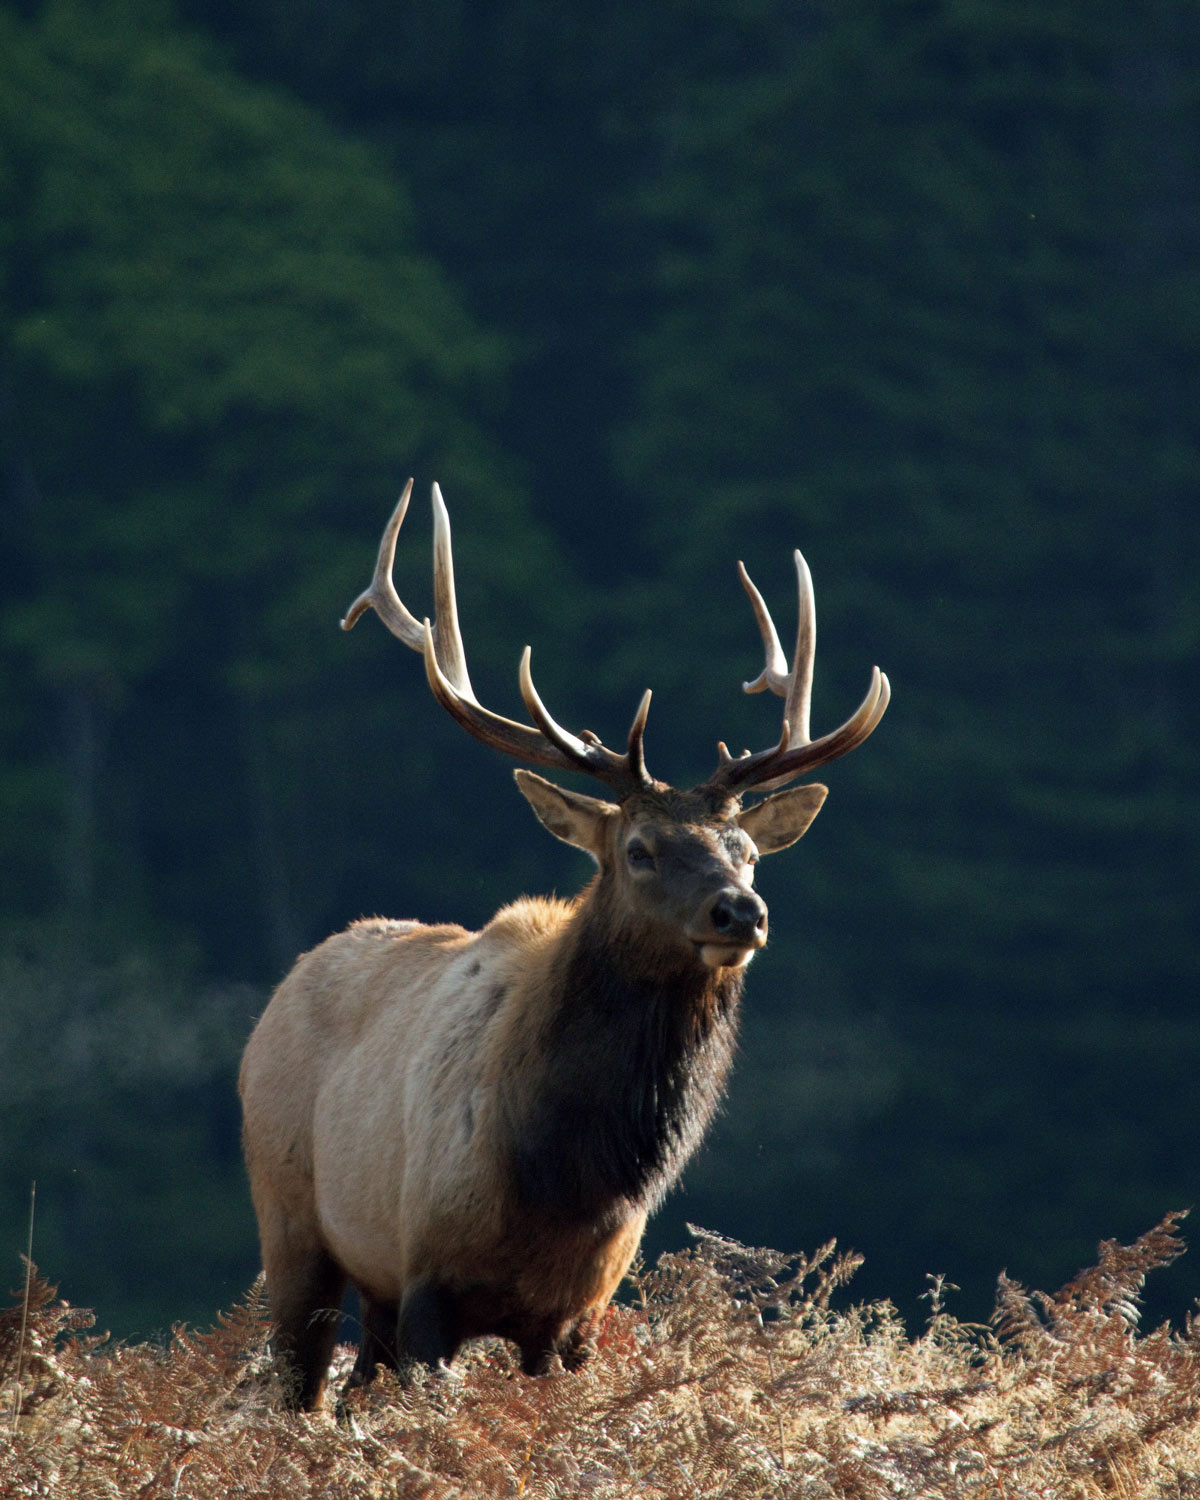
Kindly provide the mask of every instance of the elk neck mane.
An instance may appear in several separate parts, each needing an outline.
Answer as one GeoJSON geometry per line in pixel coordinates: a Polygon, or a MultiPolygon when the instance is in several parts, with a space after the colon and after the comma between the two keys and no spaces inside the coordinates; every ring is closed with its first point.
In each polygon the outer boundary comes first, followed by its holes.
{"type": "Polygon", "coordinates": [[[712,970],[681,950],[658,944],[614,897],[608,881],[598,874],[571,906],[552,946],[527,1039],[531,1066],[515,1083],[509,1106],[512,1185],[518,1209],[604,1223],[625,1217],[632,1208],[652,1212],[696,1147],[718,1105],[733,1054],[743,969],[712,970]]]}

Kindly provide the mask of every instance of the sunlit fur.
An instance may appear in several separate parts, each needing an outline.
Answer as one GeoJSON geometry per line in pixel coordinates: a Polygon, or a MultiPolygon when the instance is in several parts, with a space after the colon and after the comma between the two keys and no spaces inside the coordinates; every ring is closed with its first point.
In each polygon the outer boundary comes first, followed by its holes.
{"type": "MultiPolygon", "coordinates": [[[[558,1355],[574,1366],[636,1251],[648,1215],[675,1180],[713,1115],[730,1062],[746,956],[765,939],[765,906],[748,891],[753,848],[733,801],[717,806],[664,787],[612,805],[568,794],[524,772],[521,786],[551,831],[591,849],[600,871],[574,902],[529,898],[504,908],[479,932],[376,919],[357,923],[301,958],[276,993],[248,1043],[241,1074],[245,1148],[279,1350],[297,1405],[319,1402],[347,1280],[361,1290],[365,1331],[355,1378],[369,1380],[378,1361],[449,1360],[462,1339],[493,1333],[516,1340],[527,1372],[545,1371],[558,1355]],[[761,912],[761,932],[729,945],[711,925],[713,892],[732,892],[761,912]],[[630,864],[633,838],[656,845],[656,871],[630,864]]],[[[819,807],[824,788],[804,788],[808,796],[788,839],[798,837],[819,807]]]]}

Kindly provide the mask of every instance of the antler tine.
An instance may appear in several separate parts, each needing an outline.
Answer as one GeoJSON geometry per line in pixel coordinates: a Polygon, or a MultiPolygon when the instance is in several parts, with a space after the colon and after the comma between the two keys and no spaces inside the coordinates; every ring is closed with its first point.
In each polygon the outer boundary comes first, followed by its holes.
{"type": "MultiPolygon", "coordinates": [[[[432,493],[434,530],[433,557],[435,622],[432,628],[440,666],[458,693],[472,699],[474,695],[467,671],[457,612],[449,516],[438,485],[434,483],[432,493]]],[[[398,597],[392,576],[397,538],[411,498],[414,481],[410,478],[384,531],[371,584],[351,605],[341,626],[349,631],[368,608],[374,609],[388,630],[410,648],[423,654],[425,647],[423,626],[398,597]]]]}
{"type": "Polygon", "coordinates": [[[527,646],[522,655],[519,672],[520,689],[525,706],[541,732],[581,769],[619,781],[627,780],[634,785],[647,785],[651,780],[644,759],[643,739],[652,693],[646,689],[630,728],[626,753],[622,756],[610,750],[588,730],[578,737],[563,728],[553,719],[536,690],[531,673],[531,649],[527,646]]]}
{"type": "Polygon", "coordinates": [[[651,689],[646,689],[634,717],[628,736],[626,760],[633,779],[642,784],[648,784],[652,779],[649,775],[645,761],[643,740],[652,696],[651,689]]]}
{"type": "Polygon", "coordinates": [[[810,736],[810,707],[816,636],[815,604],[810,571],[799,549],[794,552],[798,589],[798,628],[792,668],[786,671],[781,645],[766,603],[739,561],[740,578],[753,606],[765,652],[765,667],[755,680],[742,684],[747,694],[768,690],[786,699],[779,741],[771,749],[734,758],[721,743],[718,766],[708,784],[729,790],[771,790],[856,748],[875,730],[890,700],[890,685],[886,676],[875,666],[869,690],[854,714],[837,729],[813,742],[810,736]]]}
{"type": "Polygon", "coordinates": [[[349,631],[368,609],[374,609],[388,630],[412,649],[420,652],[424,650],[422,625],[403,604],[396,592],[391,578],[397,538],[411,498],[414,480],[410,478],[383,532],[371,584],[351,604],[341,624],[342,630],[349,631]]]}
{"type": "Polygon", "coordinates": [[[427,619],[423,624],[424,644],[423,653],[428,683],[435,698],[450,715],[476,739],[507,754],[539,764],[560,768],[580,769],[565,752],[548,743],[539,730],[492,712],[481,705],[474,697],[460,693],[444,672],[438,659],[432,626],[427,619]]]}
{"type": "Polygon", "coordinates": [[[810,709],[816,641],[815,601],[810,570],[800,550],[794,548],[794,560],[797,576],[798,600],[798,615],[797,636],[785,705],[784,720],[791,731],[791,738],[799,744],[810,741],[810,709]]]}
{"type": "Polygon", "coordinates": [[[754,680],[743,683],[743,691],[750,695],[770,689],[775,692],[786,691],[787,667],[778,635],[768,608],[760,592],[751,579],[743,563],[739,559],[737,566],[740,579],[753,607],[764,646],[766,659],[763,671],[754,680]]]}
{"type": "MultiPolygon", "coordinates": [[[[622,791],[650,781],[640,754],[617,755],[594,737],[585,740],[564,729],[552,718],[533,685],[530,669],[531,649],[527,646],[522,653],[520,672],[521,695],[537,727],[522,724],[485,708],[477,699],[456,689],[439,662],[432,628],[427,620],[423,626],[425,639],[424,658],[428,682],[436,699],[459,724],[480,741],[513,757],[554,768],[585,772],[622,791]]],[[[644,696],[639,722],[644,726],[649,693],[644,696]]]]}
{"type": "Polygon", "coordinates": [[[810,707],[816,639],[815,604],[810,570],[801,552],[796,548],[794,554],[798,591],[798,619],[797,636],[791,669],[787,669],[778,635],[767,605],[742,563],[738,563],[739,575],[752,604],[763,641],[766,659],[764,669],[754,681],[742,684],[744,691],[750,694],[768,690],[785,699],[784,722],[788,725],[793,742],[804,743],[809,741],[810,707]]]}
{"type": "Polygon", "coordinates": [[[457,612],[450,523],[439,485],[433,484],[435,622],[417,620],[398,598],[392,578],[396,540],[411,497],[413,483],[410,479],[383,533],[371,584],[351,605],[341,627],[349,631],[368,608],[374,609],[390,632],[424,657],[427,679],[437,701],[475,738],[516,758],[559,769],[587,772],[622,793],[650,783],[641,746],[650,696],[646,693],[630,731],[629,748],[623,756],[609,750],[589,731],[578,737],[555,722],[535,690],[530,669],[530,648],[524,648],[519,677],[522,696],[534,724],[529,726],[496,714],[480,704],[471,685],[457,612]]]}
{"type": "MultiPolygon", "coordinates": [[[[878,725],[890,701],[890,684],[886,675],[877,666],[872,669],[872,683],[863,701],[853,715],[837,729],[817,740],[780,755],[775,751],[767,752],[770,758],[751,779],[755,790],[768,791],[777,789],[801,774],[805,774],[849,753],[865,741],[878,725]]],[[[749,763],[734,761],[734,766],[745,765],[749,763]]]]}
{"type": "Polygon", "coordinates": [[[460,695],[475,698],[467,670],[457,611],[449,515],[438,484],[433,482],[432,499],[434,522],[434,582],[435,616],[434,639],[441,667],[460,695]]]}
{"type": "Polygon", "coordinates": [[[557,723],[546,708],[534,685],[531,672],[531,647],[525,646],[519,665],[519,684],[523,702],[541,733],[563,753],[578,764],[587,762],[588,752],[603,747],[589,745],[557,723]]]}

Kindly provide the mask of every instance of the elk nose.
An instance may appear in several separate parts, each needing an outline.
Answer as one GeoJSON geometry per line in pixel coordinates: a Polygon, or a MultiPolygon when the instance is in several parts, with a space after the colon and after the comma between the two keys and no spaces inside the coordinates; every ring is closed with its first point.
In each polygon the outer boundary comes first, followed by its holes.
{"type": "Polygon", "coordinates": [[[745,945],[750,948],[759,947],[765,944],[767,931],[767,909],[765,904],[753,891],[726,887],[716,895],[709,912],[709,922],[714,933],[720,941],[745,945]]]}

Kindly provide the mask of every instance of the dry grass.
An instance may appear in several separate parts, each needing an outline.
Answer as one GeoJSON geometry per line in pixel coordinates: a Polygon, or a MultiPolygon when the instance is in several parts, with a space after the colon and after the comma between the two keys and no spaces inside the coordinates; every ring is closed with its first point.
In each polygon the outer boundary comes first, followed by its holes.
{"type": "Polygon", "coordinates": [[[822,1497],[969,1496],[996,1500],[1200,1497],[1200,1318],[1139,1334],[1136,1302],[1146,1274],[1182,1253],[1174,1214],[1131,1246],[1102,1244],[1098,1262],[1051,1297],[1001,1279],[991,1325],[962,1325],[947,1313],[935,1283],[927,1329],[912,1339],[887,1303],[834,1312],[829,1299],[858,1263],[827,1247],[812,1258],[788,1257],[698,1233],[696,1249],[667,1257],[636,1280],[637,1305],[611,1310],[595,1358],[582,1375],[532,1380],[520,1375],[506,1346],[481,1345],[460,1361],[460,1373],[403,1390],[388,1376],[354,1397],[340,1424],[331,1411],[305,1419],[283,1414],[266,1352],[267,1332],[260,1287],[207,1333],[178,1329],[167,1347],[111,1345],[88,1335],[92,1316],[67,1307],[35,1276],[21,1345],[22,1299],[0,1319],[0,1495],[79,1497],[431,1497],[822,1497]]]}

